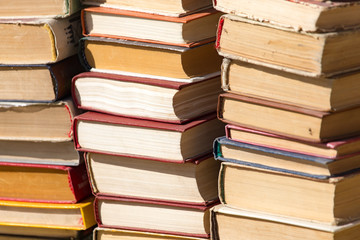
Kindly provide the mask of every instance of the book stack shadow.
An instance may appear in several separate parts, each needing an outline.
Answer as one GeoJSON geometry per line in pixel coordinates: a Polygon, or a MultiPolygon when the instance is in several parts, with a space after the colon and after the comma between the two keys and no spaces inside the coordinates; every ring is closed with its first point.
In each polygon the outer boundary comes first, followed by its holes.
{"type": "Polygon", "coordinates": [[[77,107],[86,112],[74,118],[73,126],[76,149],[84,155],[93,194],[95,198],[95,213],[98,226],[94,231],[94,239],[207,239],[210,233],[209,208],[218,203],[217,178],[220,164],[212,157],[212,144],[214,139],[222,135],[224,124],[216,118],[217,97],[222,90],[220,84],[220,73],[221,59],[214,46],[217,24],[220,14],[213,9],[210,1],[202,1],[203,5],[192,9],[179,9],[169,3],[168,11],[154,9],[150,11],[134,0],[134,5],[131,11],[121,4],[114,6],[86,5],[81,14],[84,37],[81,39],[80,56],[88,71],[74,76],[72,84],[72,96],[77,107]]]}
{"type": "Polygon", "coordinates": [[[79,112],[74,106],[71,96],[71,78],[84,70],[77,56],[79,39],[81,35],[80,26],[80,3],[75,1],[62,2],[67,8],[60,7],[63,11],[50,11],[44,2],[44,7],[30,12],[31,5],[20,2],[3,3],[0,15],[0,28],[2,32],[0,39],[0,191],[0,239],[83,239],[92,236],[93,227],[96,223],[93,211],[93,199],[84,162],[75,149],[72,131],[72,120],[79,112]]]}
{"type": "Polygon", "coordinates": [[[215,140],[213,149],[215,158],[222,162],[219,177],[219,195],[221,204],[211,209],[211,239],[312,239],[358,239],[360,228],[360,188],[358,184],[360,177],[360,84],[360,49],[359,45],[360,37],[358,12],[360,8],[358,1],[347,2],[317,1],[264,1],[260,4],[241,1],[234,3],[221,0],[214,2],[215,9],[225,13],[219,21],[216,44],[217,51],[223,58],[221,77],[224,93],[219,95],[218,118],[226,124],[226,135],[215,140]]]}

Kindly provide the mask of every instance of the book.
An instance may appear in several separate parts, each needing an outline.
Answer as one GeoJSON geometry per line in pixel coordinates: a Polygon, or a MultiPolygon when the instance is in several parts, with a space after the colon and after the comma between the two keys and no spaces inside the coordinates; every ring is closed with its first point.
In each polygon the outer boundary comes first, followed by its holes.
{"type": "Polygon", "coordinates": [[[274,148],[266,147],[230,140],[225,137],[220,137],[214,140],[214,155],[215,159],[223,161],[237,163],[248,166],[277,170],[320,179],[327,178],[331,176],[336,176],[347,173],[360,168],[360,153],[353,154],[331,159],[317,156],[286,151],[274,148]]]}
{"type": "Polygon", "coordinates": [[[155,161],[139,158],[115,156],[96,153],[86,153],[86,157],[87,168],[92,190],[94,195],[127,197],[132,198],[142,198],[151,200],[171,202],[180,202],[195,205],[205,205],[218,199],[217,184],[217,177],[220,167],[220,162],[215,160],[211,155],[183,163],[176,163],[164,161],[155,161]]]}
{"type": "Polygon", "coordinates": [[[34,141],[50,141],[55,142],[68,141],[72,140],[72,123],[73,119],[79,112],[74,106],[71,98],[66,99],[50,103],[37,103],[15,102],[0,102],[0,140],[34,141]]]}
{"type": "Polygon", "coordinates": [[[193,47],[185,47],[126,40],[122,39],[117,39],[94,37],[85,37],[80,40],[81,49],[80,54],[82,60],[85,67],[90,70],[94,69],[98,71],[127,75],[140,76],[154,78],[163,77],[181,79],[189,79],[215,73],[219,74],[221,63],[221,58],[214,47],[214,42],[211,42],[193,47]]]}
{"type": "Polygon", "coordinates": [[[311,178],[279,170],[278,171],[263,168],[259,168],[227,162],[222,162],[219,177],[219,195],[221,203],[233,208],[279,215],[323,223],[329,225],[342,225],[356,220],[360,218],[359,197],[359,189],[357,186],[360,176],[360,172],[356,171],[348,174],[324,179],[311,178]]]}
{"type": "Polygon", "coordinates": [[[53,239],[82,240],[90,240],[89,236],[91,236],[95,226],[88,228],[84,230],[76,230],[64,228],[40,227],[15,226],[9,225],[8,226],[4,225],[0,225],[0,232],[1,236],[14,237],[16,240],[15,236],[20,238],[23,237],[26,239],[26,237],[39,239],[49,239],[49,238],[53,239]]]}
{"type": "Polygon", "coordinates": [[[15,102],[19,101],[40,102],[53,102],[65,98],[71,94],[71,79],[84,70],[77,55],[65,59],[56,63],[44,65],[0,65],[0,101],[10,101],[15,102]]]}
{"type": "Polygon", "coordinates": [[[40,228],[49,228],[75,230],[85,230],[95,225],[96,223],[93,208],[93,198],[91,197],[77,203],[46,203],[30,202],[8,201],[0,201],[0,210],[1,216],[0,225],[5,227],[9,226],[33,228],[35,229],[40,228]]]}
{"type": "Polygon", "coordinates": [[[359,104],[359,90],[360,84],[357,80],[360,75],[360,71],[354,71],[330,77],[308,77],[246,62],[224,58],[222,65],[222,87],[224,91],[242,95],[285,103],[291,105],[322,111],[336,111],[360,105],[359,104]]]}
{"type": "Polygon", "coordinates": [[[225,126],[226,137],[231,140],[252,144],[265,147],[278,149],[286,151],[298,153],[311,155],[324,158],[328,158],[332,159],[346,157],[344,156],[354,155],[360,152],[360,137],[358,136],[322,143],[315,143],[307,141],[303,141],[274,134],[242,127],[229,124],[225,126]]]}
{"type": "Polygon", "coordinates": [[[332,239],[335,240],[355,239],[357,238],[360,225],[360,221],[357,221],[340,226],[336,226],[298,219],[259,212],[235,209],[221,205],[217,205],[211,211],[211,236],[213,240],[225,239],[253,239],[264,240],[291,239],[324,240],[332,239]]]}
{"type": "Polygon", "coordinates": [[[223,121],[230,124],[248,128],[277,134],[303,140],[314,142],[324,142],[342,139],[348,137],[359,135],[360,126],[358,123],[360,116],[360,108],[356,107],[336,112],[323,112],[289,105],[230,93],[219,94],[218,113],[218,117],[223,121]]]}
{"type": "Polygon", "coordinates": [[[72,166],[76,166],[80,164],[82,156],[76,150],[74,146],[74,142],[72,141],[53,142],[47,141],[16,141],[0,140],[0,162],[19,163],[44,164],[55,165],[72,166]]]}
{"type": "Polygon", "coordinates": [[[189,13],[212,7],[212,3],[211,0],[203,0],[187,1],[181,0],[169,2],[169,1],[160,0],[149,2],[145,0],[126,0],[128,1],[120,0],[81,0],[83,5],[107,7],[128,10],[144,12],[155,14],[159,15],[172,16],[176,17],[189,14],[189,13]]]}
{"type": "Polygon", "coordinates": [[[360,24],[360,19],[356,13],[360,8],[360,1],[329,1],[307,0],[298,0],[294,1],[290,0],[279,0],[273,1],[265,0],[250,2],[243,0],[234,2],[226,0],[213,0],[214,8],[225,13],[229,13],[255,20],[265,22],[270,22],[285,27],[292,28],[298,31],[314,32],[335,31],[341,29],[357,28],[360,24]]]}
{"type": "Polygon", "coordinates": [[[219,18],[222,14],[211,8],[195,13],[179,17],[172,17],[140,12],[101,7],[87,7],[82,10],[82,15],[83,36],[90,36],[116,38],[139,41],[145,41],[173,45],[178,45],[188,47],[201,43],[213,41],[215,40],[217,25],[219,18]]]}
{"type": "Polygon", "coordinates": [[[235,59],[273,68],[297,74],[311,77],[330,76],[359,69],[360,57],[360,52],[357,47],[357,42],[360,36],[360,31],[357,29],[325,33],[304,33],[270,24],[239,17],[231,14],[224,14],[220,19],[218,26],[218,30],[216,47],[220,55],[231,59],[235,59]]]}
{"type": "Polygon", "coordinates": [[[137,231],[124,230],[120,229],[108,228],[104,228],[98,227],[94,229],[94,240],[108,240],[116,238],[118,240],[128,240],[126,239],[141,240],[151,239],[160,240],[171,240],[175,239],[180,240],[204,240],[204,238],[190,237],[183,236],[158,233],[145,232],[137,231]]]}
{"type": "Polygon", "coordinates": [[[180,123],[186,122],[206,114],[216,112],[218,94],[221,93],[220,80],[219,76],[200,81],[193,83],[188,83],[136,77],[92,72],[86,72],[75,76],[72,83],[72,94],[75,105],[81,109],[107,113],[115,115],[169,122],[180,123]]]}
{"type": "Polygon", "coordinates": [[[182,125],[116,116],[93,112],[86,112],[76,117],[73,122],[74,138],[75,146],[78,151],[87,152],[95,152],[121,156],[136,157],[147,159],[154,159],[182,163],[188,160],[206,155],[212,151],[212,143],[215,138],[222,135],[224,130],[224,125],[218,120],[214,114],[207,115],[182,125]]]}
{"type": "Polygon", "coordinates": [[[55,165],[24,164],[20,163],[12,163],[0,162],[0,180],[2,183],[0,187],[0,199],[12,201],[37,202],[68,203],[75,203],[91,195],[91,191],[87,175],[85,164],[83,162],[81,165],[72,167],[55,165]]]}
{"type": "Polygon", "coordinates": [[[0,65],[6,65],[42,64],[47,64],[57,62],[78,53],[79,44],[78,42],[81,35],[81,23],[79,13],[65,18],[41,18],[19,19],[0,19],[0,29],[3,33],[0,37],[1,46],[0,47],[0,65]]]}
{"type": "Polygon", "coordinates": [[[96,197],[94,202],[96,219],[99,227],[141,231],[146,232],[169,234],[183,236],[208,238],[210,225],[209,210],[212,205],[207,206],[185,205],[187,204],[170,203],[151,201],[139,199],[118,198],[108,197],[100,197],[96,197]],[[123,214],[115,214],[120,212],[123,214]]]}
{"type": "Polygon", "coordinates": [[[64,0],[60,1],[54,0],[49,1],[43,0],[30,1],[24,0],[18,0],[16,1],[2,1],[0,4],[0,18],[54,18],[62,18],[67,17],[77,12],[81,9],[80,0],[64,0]]]}

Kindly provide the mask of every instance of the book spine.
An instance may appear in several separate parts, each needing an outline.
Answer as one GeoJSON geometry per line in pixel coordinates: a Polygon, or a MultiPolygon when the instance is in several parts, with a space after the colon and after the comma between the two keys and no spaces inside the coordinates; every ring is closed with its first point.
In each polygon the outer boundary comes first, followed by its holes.
{"type": "Polygon", "coordinates": [[[68,177],[69,185],[72,191],[77,202],[91,195],[91,191],[89,182],[86,169],[85,163],[83,163],[78,166],[70,168],[70,169],[68,173],[68,177]]]}
{"type": "Polygon", "coordinates": [[[215,48],[218,50],[220,47],[220,40],[222,32],[224,22],[224,18],[222,15],[219,20],[217,32],[216,37],[215,48]]]}

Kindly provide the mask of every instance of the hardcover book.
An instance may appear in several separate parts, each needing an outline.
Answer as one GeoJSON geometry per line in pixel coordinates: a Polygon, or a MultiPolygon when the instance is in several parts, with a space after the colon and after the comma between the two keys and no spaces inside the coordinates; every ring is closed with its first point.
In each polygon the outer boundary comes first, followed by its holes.
{"type": "Polygon", "coordinates": [[[170,16],[176,17],[186,15],[190,13],[195,12],[212,7],[212,3],[211,0],[175,0],[170,1],[166,0],[154,0],[150,2],[146,0],[80,0],[84,5],[97,6],[114,8],[119,9],[137,11],[150,13],[152,14],[170,16]]]}
{"type": "Polygon", "coordinates": [[[80,202],[69,204],[28,202],[10,201],[0,201],[0,212],[1,216],[0,225],[5,227],[9,226],[33,228],[35,229],[42,228],[69,229],[67,230],[85,230],[92,227],[96,224],[93,207],[93,198],[88,198],[80,202]]]}
{"type": "Polygon", "coordinates": [[[84,163],[78,166],[70,167],[54,165],[25,164],[15,163],[8,163],[0,162],[0,180],[2,184],[0,186],[0,199],[14,201],[37,202],[68,203],[75,203],[91,195],[91,191],[87,175],[86,168],[84,163]]]}
{"type": "Polygon", "coordinates": [[[81,5],[79,0],[37,0],[33,1],[23,0],[18,0],[14,1],[0,1],[0,19],[5,18],[13,19],[16,18],[62,18],[67,17],[77,12],[81,9],[81,5]]]}
{"type": "Polygon", "coordinates": [[[126,240],[130,239],[137,240],[146,240],[150,239],[159,240],[204,240],[204,238],[190,237],[177,235],[173,235],[160,233],[156,233],[137,231],[123,230],[121,229],[107,228],[98,227],[94,229],[94,240],[110,240],[115,238],[118,240],[126,240]]]}
{"type": "Polygon", "coordinates": [[[0,37],[0,64],[5,65],[43,64],[47,64],[57,62],[78,53],[79,44],[79,40],[81,36],[81,24],[80,17],[78,14],[65,18],[61,18],[57,19],[53,18],[17,19],[0,19],[0,29],[2,33],[0,37]]]}
{"type": "Polygon", "coordinates": [[[253,129],[277,134],[303,140],[314,142],[324,142],[342,139],[349,137],[358,135],[360,130],[360,107],[356,107],[336,112],[324,112],[307,109],[270,101],[238,95],[238,94],[225,93],[219,95],[218,112],[218,118],[227,123],[253,129]],[[265,116],[260,118],[258,116],[265,116]]]}
{"type": "Polygon", "coordinates": [[[164,161],[155,161],[137,158],[116,156],[94,153],[86,153],[86,159],[87,167],[92,190],[94,195],[109,196],[123,196],[131,198],[141,198],[159,201],[174,202],[182,202],[187,204],[200,205],[206,205],[218,198],[217,185],[217,177],[221,162],[213,160],[215,159],[210,155],[182,163],[176,163],[164,161]]]}
{"type": "Polygon", "coordinates": [[[16,141],[0,140],[0,162],[19,163],[42,164],[70,166],[76,166],[80,164],[82,158],[76,150],[73,141],[49,142],[51,141],[16,141]]]}
{"type": "Polygon", "coordinates": [[[221,203],[233,208],[279,215],[323,223],[329,225],[342,225],[360,219],[360,209],[359,205],[360,199],[358,183],[360,176],[360,172],[358,171],[344,175],[323,179],[311,178],[279,170],[273,170],[262,168],[256,168],[249,166],[227,162],[222,162],[221,169],[219,175],[219,195],[221,203]]]}
{"type": "Polygon", "coordinates": [[[83,71],[84,70],[80,63],[78,55],[73,56],[65,59],[56,63],[45,65],[0,65],[0,101],[11,101],[13,102],[18,101],[41,102],[53,102],[65,98],[71,94],[71,78],[83,71]]]}
{"type": "Polygon", "coordinates": [[[357,80],[360,76],[360,71],[354,71],[330,77],[308,77],[251,63],[224,58],[222,65],[222,87],[224,91],[247,96],[284,103],[291,105],[322,111],[336,111],[360,105],[360,91],[358,91],[360,84],[357,80]]]}
{"type": "Polygon", "coordinates": [[[212,205],[206,206],[201,206],[187,205],[175,203],[168,203],[136,199],[101,197],[96,197],[95,202],[95,207],[96,219],[99,227],[113,228],[127,230],[133,230],[147,232],[169,234],[183,236],[209,238],[210,226],[209,210],[212,205]],[[115,214],[120,212],[123,214],[115,214]]]}
{"type": "Polygon", "coordinates": [[[360,168],[360,153],[352,154],[332,159],[286,151],[273,148],[256,145],[230,140],[225,137],[220,137],[214,140],[214,155],[215,159],[223,161],[236,163],[251,166],[255,168],[261,168],[277,170],[310,177],[315,178],[323,179],[349,172],[360,168]]]}
{"type": "Polygon", "coordinates": [[[360,137],[357,136],[350,138],[341,139],[337,141],[333,141],[322,143],[315,143],[307,141],[303,141],[274,134],[242,127],[229,124],[225,126],[226,137],[231,140],[252,144],[265,147],[303,154],[311,155],[319,157],[326,158],[334,159],[356,154],[360,152],[360,137]]]}
{"type": "Polygon", "coordinates": [[[133,41],[121,39],[117,39],[94,37],[85,37],[80,40],[81,47],[80,54],[84,65],[87,69],[92,70],[125,75],[140,76],[154,78],[162,77],[168,79],[184,79],[188,81],[193,78],[196,78],[215,73],[218,75],[221,67],[221,58],[214,47],[214,42],[211,42],[193,47],[184,47],[133,41]]]}
{"type": "Polygon", "coordinates": [[[207,115],[182,125],[122,117],[93,112],[87,112],[76,117],[73,124],[75,145],[77,150],[87,152],[95,152],[121,156],[163,160],[180,163],[194,158],[203,156],[211,152],[212,148],[212,143],[215,138],[222,135],[224,130],[224,125],[218,120],[214,114],[207,115]]]}
{"type": "Polygon", "coordinates": [[[357,221],[340,226],[336,226],[298,219],[284,216],[280,216],[272,214],[268,214],[260,212],[233,209],[229,207],[221,205],[219,205],[211,209],[211,239],[215,240],[248,239],[268,240],[289,239],[325,240],[331,239],[334,240],[348,240],[357,238],[360,226],[360,221],[357,221]]]}
{"type": "Polygon", "coordinates": [[[220,55],[229,58],[248,62],[301,75],[312,77],[331,76],[359,69],[360,63],[360,51],[358,47],[358,42],[360,38],[360,30],[358,29],[325,33],[306,33],[279,27],[275,25],[270,24],[239,17],[231,14],[227,14],[222,16],[219,22],[216,46],[220,55]]]}
{"type": "Polygon", "coordinates": [[[216,112],[218,94],[221,93],[220,80],[220,76],[193,83],[187,83],[137,77],[91,72],[86,72],[78,75],[73,78],[72,89],[72,94],[75,105],[81,109],[107,113],[115,115],[156,120],[161,121],[179,123],[187,122],[203,115],[216,112]]]}
{"type": "Polygon", "coordinates": [[[239,0],[235,1],[227,0],[213,0],[214,8],[220,11],[263,22],[270,22],[274,24],[289,28],[292,28],[298,31],[315,32],[334,31],[342,29],[356,28],[360,26],[360,19],[358,14],[357,14],[360,9],[360,1],[349,0],[341,1],[298,0],[263,0],[250,2],[245,0],[239,0]]]}
{"type": "Polygon", "coordinates": [[[78,115],[78,111],[74,106],[71,98],[62,100],[51,103],[37,103],[15,102],[0,102],[0,140],[34,141],[44,141],[59,142],[72,140],[72,123],[74,116],[78,115]]]}
{"type": "Polygon", "coordinates": [[[215,38],[218,20],[222,13],[216,11],[212,8],[196,13],[180,17],[171,17],[139,12],[102,7],[88,7],[82,10],[82,17],[83,35],[87,36],[104,37],[117,38],[129,40],[142,41],[189,47],[197,44],[214,41],[215,38]]]}

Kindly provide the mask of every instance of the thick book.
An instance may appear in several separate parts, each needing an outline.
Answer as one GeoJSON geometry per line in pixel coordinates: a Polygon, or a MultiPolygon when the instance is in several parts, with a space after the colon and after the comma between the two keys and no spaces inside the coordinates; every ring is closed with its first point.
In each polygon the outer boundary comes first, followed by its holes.
{"type": "Polygon", "coordinates": [[[214,8],[220,11],[259,21],[268,22],[285,27],[294,29],[298,31],[313,32],[326,32],[335,31],[342,29],[356,28],[360,26],[360,19],[357,13],[360,9],[360,1],[349,0],[341,1],[298,0],[275,0],[277,1],[269,0],[252,1],[251,3],[245,0],[232,1],[226,0],[213,0],[214,8]]]}
{"type": "Polygon", "coordinates": [[[30,202],[8,201],[0,201],[0,213],[1,215],[0,226],[8,227],[26,227],[30,229],[45,228],[76,230],[85,230],[92,227],[96,224],[93,206],[94,199],[90,197],[78,203],[46,203],[30,202]]]}
{"type": "Polygon", "coordinates": [[[76,107],[75,107],[71,98],[66,98],[68,99],[61,100],[51,103],[38,103],[16,102],[0,102],[0,140],[34,141],[49,141],[54,142],[71,141],[73,138],[72,123],[73,119],[79,112],[76,107]]]}
{"type": "Polygon", "coordinates": [[[24,0],[18,0],[14,1],[0,1],[0,19],[4,18],[8,18],[12,19],[17,18],[62,18],[67,17],[79,11],[81,8],[80,0],[36,0],[32,1],[24,0]]]}
{"type": "Polygon", "coordinates": [[[83,5],[107,7],[111,8],[127,10],[143,12],[150,13],[156,15],[160,15],[177,17],[190,14],[190,13],[199,11],[203,9],[211,8],[212,4],[211,0],[178,0],[170,2],[166,0],[154,0],[150,2],[146,0],[91,0],[81,0],[83,5]]]}
{"type": "Polygon", "coordinates": [[[360,226],[360,221],[356,221],[340,226],[334,226],[326,224],[284,216],[279,216],[275,214],[269,214],[261,212],[251,211],[244,209],[235,209],[222,205],[218,205],[211,209],[211,240],[230,239],[264,239],[268,240],[289,239],[325,240],[329,239],[336,240],[344,240],[357,239],[360,226]]]}
{"type": "Polygon", "coordinates": [[[228,124],[225,128],[226,137],[231,140],[252,144],[264,147],[277,149],[297,153],[311,155],[323,158],[329,158],[331,159],[342,158],[346,156],[354,155],[360,153],[360,137],[358,136],[322,143],[316,143],[307,141],[303,141],[283,136],[276,134],[255,130],[234,125],[228,124]]]}
{"type": "Polygon", "coordinates": [[[182,202],[187,204],[200,205],[206,205],[218,198],[217,185],[217,177],[221,162],[213,160],[215,159],[210,155],[183,163],[177,163],[162,161],[155,161],[139,158],[115,156],[95,153],[86,153],[86,158],[87,168],[92,190],[94,195],[109,196],[120,196],[132,198],[142,198],[152,200],[170,202],[182,202]]]}
{"type": "Polygon", "coordinates": [[[230,93],[219,94],[218,113],[218,118],[224,122],[235,125],[248,128],[277,134],[303,140],[314,142],[324,142],[342,139],[353,136],[359,135],[360,129],[359,120],[360,122],[360,107],[356,107],[336,112],[323,112],[289,105],[230,93]]]}
{"type": "Polygon", "coordinates": [[[250,166],[227,162],[222,162],[219,174],[219,195],[221,203],[233,208],[259,212],[263,212],[282,216],[286,216],[318,222],[330,225],[342,225],[360,219],[360,210],[359,203],[360,199],[358,183],[360,179],[360,172],[356,171],[348,174],[324,179],[320,179],[308,177],[279,170],[273,170],[262,168],[255,168],[250,166]]]}
{"type": "Polygon", "coordinates": [[[360,88],[360,82],[356,80],[360,77],[360,71],[354,71],[330,77],[308,77],[276,69],[241,61],[224,58],[222,65],[222,87],[224,91],[253,97],[285,103],[296,106],[322,111],[336,111],[360,105],[360,91],[356,90],[360,88]]]}
{"type": "Polygon", "coordinates": [[[115,115],[146,119],[169,122],[180,123],[186,122],[206,114],[216,112],[218,95],[222,92],[220,86],[220,76],[193,83],[188,83],[146,78],[126,76],[122,75],[91,72],[86,72],[75,76],[72,83],[72,94],[75,105],[81,109],[106,113],[115,115]]]}
{"type": "Polygon", "coordinates": [[[221,58],[214,47],[214,42],[210,42],[192,47],[185,47],[168,45],[118,39],[94,37],[85,37],[80,40],[81,49],[80,54],[83,64],[87,69],[111,73],[115,73],[124,75],[141,76],[153,78],[163,77],[173,79],[192,79],[219,72],[221,65],[221,58]]]}
{"type": "Polygon", "coordinates": [[[56,63],[44,65],[0,65],[0,79],[1,83],[0,92],[0,101],[9,101],[13,102],[17,101],[40,102],[53,102],[65,98],[71,94],[71,79],[76,75],[84,71],[77,54],[56,63]]]}
{"type": "Polygon", "coordinates": [[[201,206],[173,203],[158,202],[140,199],[105,197],[96,197],[94,202],[96,219],[99,227],[113,228],[117,229],[132,230],[156,233],[171,234],[182,236],[184,236],[208,238],[210,225],[209,210],[215,204],[213,203],[208,206],[201,206]]]}
{"type": "Polygon", "coordinates": [[[86,169],[85,162],[78,166],[68,167],[69,166],[49,165],[30,164],[10,163],[0,162],[0,180],[2,184],[0,186],[0,199],[3,200],[33,202],[71,203],[76,203],[91,195],[91,191],[86,169]]]}
{"type": "Polygon", "coordinates": [[[78,53],[79,44],[79,40],[81,36],[81,23],[79,13],[65,18],[45,18],[17,19],[0,19],[0,28],[2,32],[0,39],[0,65],[6,65],[42,64],[47,64],[57,62],[78,53]]]}
{"type": "Polygon", "coordinates": [[[140,240],[150,239],[157,240],[204,240],[204,238],[192,237],[183,236],[159,233],[146,232],[142,231],[135,231],[119,229],[111,228],[98,227],[94,229],[94,240],[110,240],[116,238],[114,239],[121,240],[129,240],[127,239],[140,240]]]}
{"type": "Polygon", "coordinates": [[[50,165],[76,166],[80,164],[82,158],[80,154],[76,151],[73,141],[63,141],[59,142],[43,141],[30,141],[0,140],[0,162],[19,163],[41,164],[50,165]]]}
{"type": "Polygon", "coordinates": [[[188,47],[215,40],[217,25],[219,18],[222,13],[217,11],[212,8],[195,13],[180,17],[171,17],[118,9],[102,7],[87,7],[82,10],[81,18],[83,30],[83,35],[87,36],[104,37],[117,38],[129,40],[142,41],[165,44],[183,46],[188,47]]]}
{"type": "Polygon", "coordinates": [[[166,161],[182,163],[188,160],[199,157],[204,156],[212,151],[212,143],[215,138],[222,135],[224,130],[224,125],[218,120],[214,114],[207,115],[182,125],[116,116],[93,112],[87,112],[75,117],[73,125],[75,146],[77,150],[87,152],[95,152],[121,156],[145,158],[146,159],[154,159],[166,161]]]}
{"type": "Polygon", "coordinates": [[[269,147],[265,147],[247,143],[230,140],[225,137],[220,137],[214,140],[214,155],[215,159],[227,162],[231,162],[251,166],[255,168],[261,168],[277,170],[315,178],[324,179],[353,171],[360,168],[360,153],[352,154],[336,158],[326,158],[317,156],[286,151],[269,147]]]}
{"type": "Polygon", "coordinates": [[[220,55],[227,58],[239,60],[297,74],[311,77],[330,76],[359,69],[360,63],[360,51],[358,47],[358,39],[360,39],[360,30],[358,29],[325,33],[306,33],[279,27],[270,23],[266,23],[243,18],[231,14],[227,14],[222,16],[219,22],[216,47],[220,55]]]}

